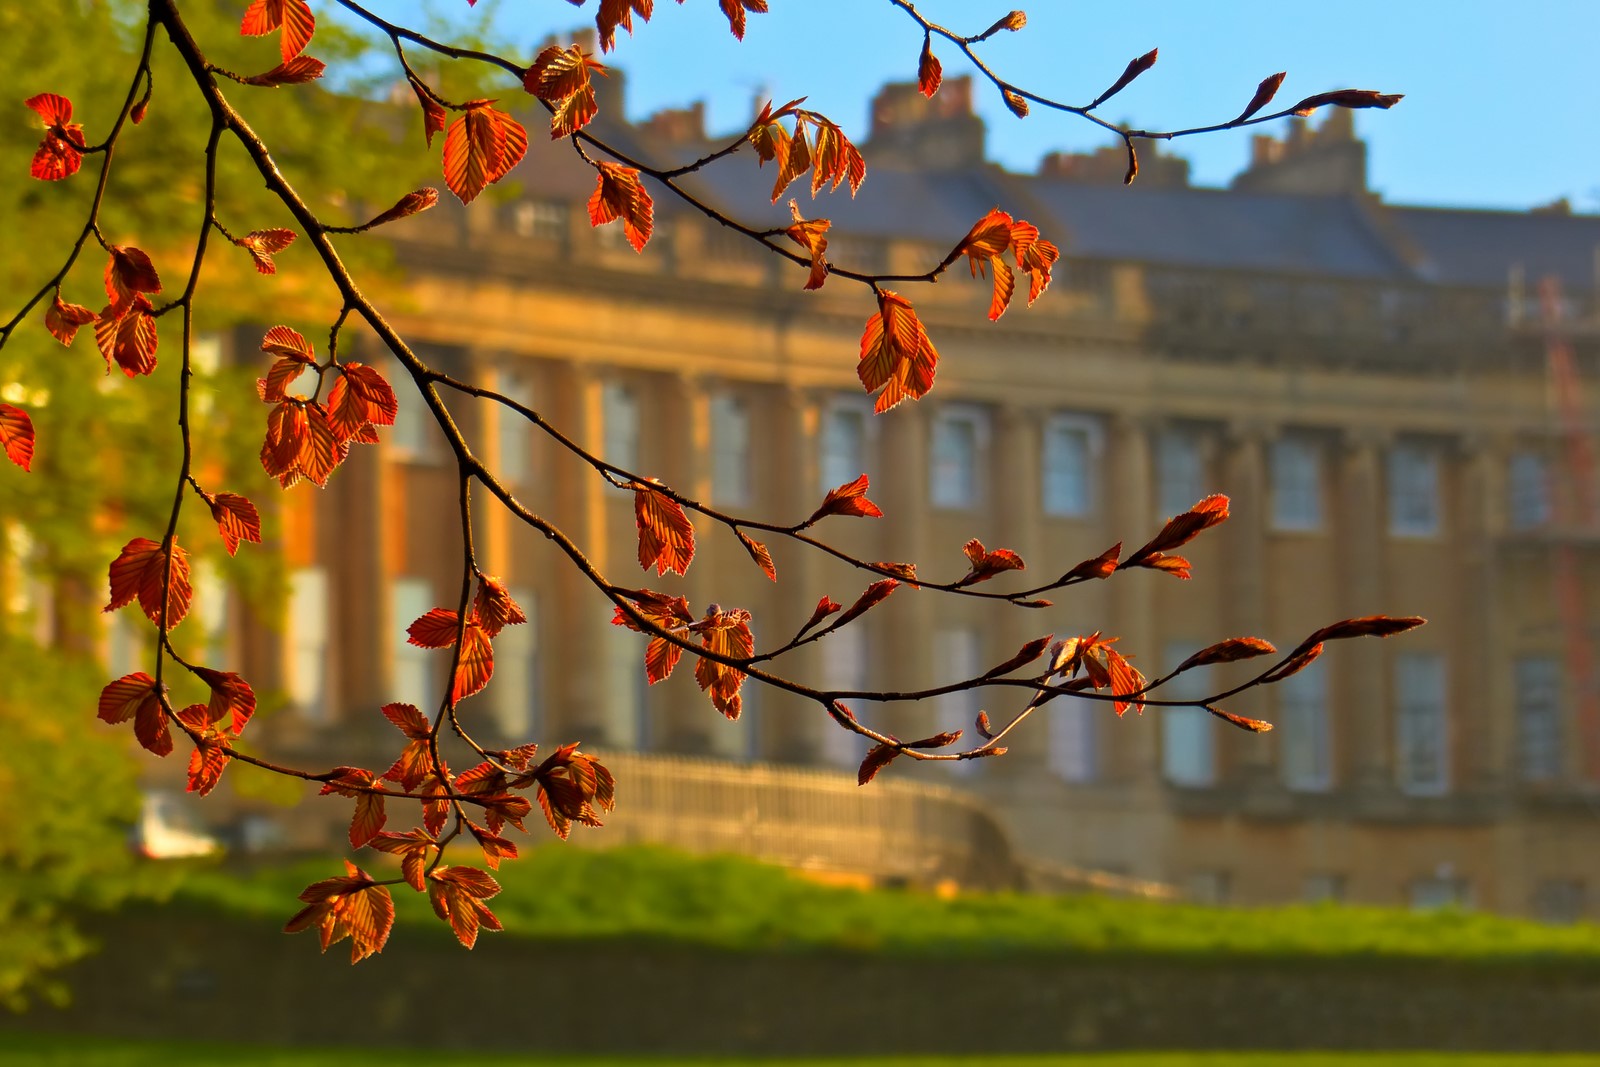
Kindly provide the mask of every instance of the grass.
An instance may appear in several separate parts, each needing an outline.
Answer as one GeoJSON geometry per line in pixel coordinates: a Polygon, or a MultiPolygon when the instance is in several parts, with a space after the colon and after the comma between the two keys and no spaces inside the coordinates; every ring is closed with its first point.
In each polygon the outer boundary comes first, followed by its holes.
{"type": "Polygon", "coordinates": [[[764,1067],[1171,1067],[1411,1067],[1600,1067],[1600,1056],[1551,1054],[1362,1052],[1358,1053],[1213,1052],[1114,1053],[1014,1056],[763,1059],[567,1057],[527,1053],[512,1055],[485,1053],[349,1049],[277,1049],[198,1043],[89,1040],[78,1038],[6,1035],[0,1046],[0,1067],[209,1067],[224,1063],[234,1067],[522,1067],[533,1062],[541,1067],[688,1067],[699,1064],[758,1064],[764,1067]]]}
{"type": "MultiPolygon", "coordinates": [[[[947,899],[918,891],[859,890],[819,885],[774,867],[735,857],[697,858],[645,846],[596,852],[548,845],[506,864],[497,874],[504,891],[490,902],[512,936],[545,939],[623,939],[685,943],[737,951],[845,951],[910,956],[1110,955],[1197,958],[1205,957],[1423,959],[1486,963],[1568,962],[1600,964],[1600,926],[1565,927],[1456,911],[1413,913],[1400,910],[1326,905],[1246,909],[1214,908],[1088,896],[1040,897],[1015,894],[976,894],[947,899]]],[[[309,883],[344,872],[338,859],[326,859],[246,873],[217,868],[193,870],[182,880],[175,905],[280,923],[297,909],[296,894],[309,883]]],[[[449,936],[421,896],[400,885],[395,892],[399,928],[422,927],[449,936]]],[[[387,876],[386,857],[366,853],[367,870],[387,876]]],[[[451,860],[478,862],[464,853],[451,860]]]]}

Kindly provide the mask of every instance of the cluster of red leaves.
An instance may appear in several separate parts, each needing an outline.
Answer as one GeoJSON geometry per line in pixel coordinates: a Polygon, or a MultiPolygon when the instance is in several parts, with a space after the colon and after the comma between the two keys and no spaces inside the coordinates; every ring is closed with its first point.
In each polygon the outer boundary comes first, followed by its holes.
{"type": "Polygon", "coordinates": [[[394,922],[394,905],[388,889],[352,863],[345,861],[346,875],[317,882],[307,887],[299,896],[307,906],[293,916],[284,927],[285,933],[294,933],[315,927],[319,933],[322,950],[347,938],[351,940],[351,962],[355,963],[382,951],[394,922]]]}
{"type": "Polygon", "coordinates": [[[260,350],[277,357],[264,378],[256,380],[259,399],[272,405],[260,457],[264,469],[286,489],[298,482],[302,476],[321,488],[356,443],[377,443],[376,427],[393,425],[398,409],[393,390],[377,369],[353,361],[332,365],[339,375],[329,392],[326,408],[320,401],[287,392],[288,386],[309,369],[322,372],[310,343],[299,332],[282,325],[272,327],[265,335],[260,350]]]}
{"type": "Polygon", "coordinates": [[[528,617],[510,596],[504,584],[497,578],[480,576],[478,592],[464,625],[455,610],[435,607],[416,620],[408,627],[408,643],[418,647],[433,649],[454,648],[459,638],[461,644],[450,699],[452,704],[481,691],[488,683],[493,673],[492,639],[498,635],[504,626],[525,623],[528,617]]]}
{"type": "Polygon", "coordinates": [[[959,581],[959,585],[969,585],[984,581],[1006,571],[1025,569],[1025,563],[1014,550],[1003,548],[988,551],[981,541],[975,538],[968,541],[962,548],[970,563],[970,572],[959,581]]]}
{"type": "Polygon", "coordinates": [[[784,230],[785,235],[805,250],[811,258],[810,271],[804,289],[808,291],[821,288],[826,279],[828,271],[825,255],[828,244],[826,234],[832,223],[826,219],[804,220],[796,201],[791,198],[790,203],[793,224],[784,230]]]}
{"type": "Polygon", "coordinates": [[[772,160],[778,166],[771,198],[774,204],[790,184],[808,170],[812,171],[811,192],[813,198],[825,187],[835,190],[847,182],[853,197],[866,176],[866,164],[860,152],[837,125],[816,112],[797,109],[805,98],[797,98],[774,110],[769,100],[751,127],[748,137],[755,149],[760,166],[772,160]],[[792,131],[784,128],[780,120],[790,116],[794,118],[792,131]]]}
{"type": "MultiPolygon", "coordinates": [[[[642,22],[648,22],[653,14],[655,0],[600,0],[595,22],[602,51],[609,51],[614,47],[616,30],[620,28],[633,34],[633,16],[637,14],[642,22]]],[[[729,22],[730,29],[736,38],[742,40],[746,31],[746,12],[764,13],[768,12],[768,0],[719,0],[720,9],[729,22]]],[[[469,4],[477,1],[469,0],[469,4]]]]}
{"type": "Polygon", "coordinates": [[[1117,570],[1140,567],[1164,571],[1186,581],[1191,576],[1190,563],[1185,557],[1167,554],[1170,550],[1189,542],[1201,532],[1226,521],[1229,516],[1229,498],[1221,494],[1213,494],[1196,503],[1191,509],[1168,520],[1161,531],[1143,546],[1117,565],[1117,570]]]}
{"type": "Polygon", "coordinates": [[[954,255],[966,255],[973,278],[992,270],[993,276],[993,294],[988,314],[991,321],[997,320],[1006,310],[1014,292],[1015,282],[1013,271],[1003,258],[1007,251],[1011,252],[1018,269],[1029,276],[1029,307],[1047,288],[1051,279],[1051,270],[1060,252],[1052,242],[1040,238],[1037,227],[996,208],[977,222],[957,246],[954,255]]]}
{"type": "Polygon", "coordinates": [[[36,112],[43,121],[46,132],[32,159],[30,171],[32,177],[48,181],[62,180],[78,172],[81,166],[85,143],[81,125],[72,123],[73,108],[70,99],[51,93],[43,93],[25,100],[25,106],[36,112]]]}
{"type": "Polygon", "coordinates": [[[133,246],[112,246],[103,281],[109,302],[97,318],[79,306],[62,304],[58,296],[51,310],[65,329],[65,336],[54,327],[47,312],[47,326],[65,344],[70,344],[77,327],[92,320],[97,344],[110,370],[113,360],[128,377],[151,374],[156,367],[157,331],[152,305],[146,294],[161,292],[162,287],[158,276],[147,254],[133,246]]]}
{"type": "Polygon", "coordinates": [[[565,49],[552,45],[542,50],[524,74],[523,83],[525,90],[552,108],[551,139],[570,136],[588,124],[599,111],[590,72],[608,77],[607,68],[577,45],[565,49]]]}
{"type": "Polygon", "coordinates": [[[597,227],[619,219],[623,222],[624,235],[636,252],[642,252],[653,231],[653,200],[641,184],[638,170],[609,162],[599,162],[595,164],[597,172],[597,187],[587,204],[591,225],[597,227]]]}
{"type": "MultiPolygon", "coordinates": [[[[640,589],[626,595],[638,615],[655,627],[685,642],[697,636],[703,649],[728,659],[747,659],[755,653],[749,612],[742,609],[725,610],[715,603],[709,606],[704,617],[696,621],[685,598],[640,589]]],[[[700,688],[708,694],[715,708],[730,720],[738,718],[742,710],[741,688],[746,672],[702,655],[697,661],[695,675],[700,688]]],[[[650,685],[663,680],[671,674],[684,652],[681,644],[652,632],[645,653],[646,674],[650,685]]],[[[638,632],[650,632],[626,610],[618,606],[611,622],[638,632]]]]}
{"type": "Polygon", "coordinates": [[[522,160],[528,145],[526,130],[508,114],[491,106],[496,101],[484,99],[469,102],[457,108],[464,113],[449,126],[444,143],[443,170],[446,184],[463,203],[470,203],[489,185],[497,182],[522,160]]]}
{"type": "Polygon", "coordinates": [[[274,228],[250,232],[242,237],[234,238],[232,243],[245,249],[250,255],[258,272],[265,275],[276,274],[276,266],[271,256],[289,246],[296,238],[296,233],[290,229],[274,228]]]}
{"type": "Polygon", "coordinates": [[[635,514],[638,533],[638,556],[641,567],[647,570],[655,566],[659,575],[671,570],[681,575],[686,573],[695,553],[695,539],[693,525],[679,504],[649,483],[630,483],[635,495],[635,514]]]}
{"type": "Polygon", "coordinates": [[[1052,647],[1052,674],[1067,679],[1068,688],[1110,689],[1114,699],[1114,710],[1119,717],[1130,708],[1142,713],[1144,706],[1145,677],[1127,658],[1112,647],[1118,638],[1104,638],[1098,631],[1088,636],[1072,637],[1052,647]]]}
{"type": "Polygon", "coordinates": [[[860,358],[857,369],[858,377],[868,393],[878,393],[874,410],[881,414],[908,398],[918,400],[932,388],[939,356],[909,301],[891,290],[878,290],[878,311],[869,318],[860,342],[860,358]]]}
{"type": "MultiPolygon", "coordinates": [[[[194,672],[212,690],[208,704],[192,704],[174,715],[196,744],[189,766],[188,790],[205,794],[214,788],[229,760],[228,749],[248,724],[256,709],[256,698],[248,682],[236,673],[195,667],[194,672]]],[[[159,757],[169,755],[173,747],[166,710],[165,688],[144,672],[134,672],[111,682],[103,689],[98,702],[98,718],[111,725],[133,719],[135,736],[141,746],[159,757]]]]}
{"type": "Polygon", "coordinates": [[[308,44],[315,31],[315,19],[306,0],[254,0],[245,11],[241,24],[241,34],[247,36],[261,36],[281,29],[280,53],[285,65],[300,54],[308,44]]]}

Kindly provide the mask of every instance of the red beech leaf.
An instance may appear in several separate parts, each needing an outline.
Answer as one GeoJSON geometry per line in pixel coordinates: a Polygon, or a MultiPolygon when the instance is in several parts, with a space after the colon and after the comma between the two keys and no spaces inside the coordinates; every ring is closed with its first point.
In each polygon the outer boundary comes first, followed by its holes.
{"type": "Polygon", "coordinates": [[[244,83],[252,86],[269,87],[306,83],[321,78],[327,66],[320,60],[304,55],[298,55],[293,58],[268,71],[244,79],[244,83]]]}
{"type": "Polygon", "coordinates": [[[288,247],[297,237],[295,231],[283,228],[275,228],[266,230],[254,231],[233,240],[234,244],[245,249],[250,255],[258,272],[265,275],[275,274],[276,267],[271,255],[288,247]]]}
{"type": "Polygon", "coordinates": [[[35,446],[35,432],[29,415],[22,409],[8,404],[0,403],[0,447],[7,458],[26,472],[30,470],[35,446]]]}
{"type": "Polygon", "coordinates": [[[315,19],[306,0],[253,0],[245,12],[241,24],[241,34],[247,36],[260,36],[281,28],[280,53],[286,64],[301,52],[309,42],[315,30],[315,19]]]}
{"type": "Polygon", "coordinates": [[[207,668],[195,668],[195,673],[211,689],[211,697],[206,709],[205,726],[215,725],[227,719],[226,731],[236,737],[242,733],[256,710],[257,699],[249,683],[237,673],[219,671],[207,668]]]}
{"type": "Polygon", "coordinates": [[[451,697],[453,703],[480,692],[487,685],[493,674],[493,656],[491,640],[478,621],[469,621],[465,631],[451,697]]]}
{"type": "Polygon", "coordinates": [[[1120,716],[1131,707],[1141,715],[1144,708],[1144,697],[1141,692],[1145,687],[1145,678],[1124,656],[1107,646],[1102,645],[1112,695],[1117,698],[1113,703],[1115,712],[1120,716]]]}
{"type": "Polygon", "coordinates": [[[1122,546],[1121,541],[1098,556],[1080,563],[1063,575],[1061,581],[1076,579],[1103,579],[1109,577],[1116,569],[1122,546]]]}
{"type": "Polygon", "coordinates": [[[987,550],[981,541],[975,538],[967,541],[962,550],[969,560],[971,566],[968,574],[962,579],[960,584],[973,584],[986,580],[1006,571],[1025,569],[1025,564],[1018,554],[1009,549],[1002,548],[991,551],[987,550]]]}
{"type": "Polygon", "coordinates": [[[483,901],[500,893],[500,886],[490,875],[477,869],[457,866],[441,866],[427,874],[427,889],[430,901],[437,916],[448,923],[462,945],[470,949],[474,946],[480,929],[501,930],[501,924],[483,901]]]}
{"type": "Polygon", "coordinates": [[[1270,643],[1257,637],[1239,637],[1226,639],[1196,652],[1183,661],[1173,673],[1178,673],[1203,665],[1234,662],[1263,655],[1275,654],[1278,650],[1270,643]]]}
{"type": "Polygon", "coordinates": [[[449,648],[455,644],[460,628],[456,611],[435,607],[413,622],[408,628],[408,644],[429,649],[449,648]]]}
{"type": "Polygon", "coordinates": [[[25,101],[25,105],[36,112],[43,121],[46,132],[33,157],[30,168],[31,177],[48,181],[63,180],[80,170],[85,143],[81,125],[71,123],[72,105],[69,99],[52,93],[38,94],[25,101]]]}
{"type": "Polygon", "coordinates": [[[902,754],[900,748],[879,742],[867,753],[858,770],[858,785],[865,786],[887,765],[902,754]]]}
{"type": "Polygon", "coordinates": [[[681,575],[685,573],[694,555],[695,541],[693,526],[680,505],[646,483],[631,483],[635,496],[635,513],[638,532],[638,557],[641,567],[647,571],[654,565],[659,575],[671,570],[681,575]]]}
{"type": "Polygon", "coordinates": [[[407,737],[412,740],[426,740],[432,726],[416,706],[403,703],[391,703],[381,707],[381,713],[407,737]]]}
{"type": "Polygon", "coordinates": [[[1256,733],[1270,732],[1273,728],[1273,724],[1266,721],[1244,717],[1207,705],[1205,710],[1217,717],[1241,729],[1256,733]]]}
{"type": "Polygon", "coordinates": [[[872,583],[840,617],[833,625],[836,629],[847,624],[884,600],[899,587],[900,582],[892,578],[886,578],[872,583]]]}
{"type": "Polygon", "coordinates": [[[742,41],[746,31],[746,12],[768,13],[768,0],[720,0],[720,9],[728,20],[730,30],[735,38],[742,41]]]}
{"type": "Polygon", "coordinates": [[[925,97],[932,98],[938,91],[942,83],[942,65],[931,49],[931,35],[925,35],[918,66],[918,89],[925,97]]]}
{"type": "Polygon", "coordinates": [[[279,325],[270,328],[264,336],[261,345],[261,351],[308,365],[315,363],[315,354],[313,346],[298,332],[287,326],[279,325]]]}
{"type": "Polygon", "coordinates": [[[74,304],[63,302],[58,292],[54,297],[50,308],[46,310],[45,323],[48,331],[65,346],[71,346],[79,328],[95,321],[96,316],[89,308],[74,304]]]}
{"type": "MultiPolygon", "coordinates": [[[[695,625],[704,648],[719,655],[736,659],[748,658],[754,654],[753,635],[749,626],[750,612],[740,609],[721,611],[714,605],[703,620],[695,625]]],[[[707,692],[717,710],[730,720],[738,719],[742,710],[741,688],[746,674],[741,670],[701,656],[696,665],[696,680],[702,690],[707,692]]]]}
{"type": "Polygon", "coordinates": [[[595,227],[620,219],[623,223],[625,237],[636,252],[642,252],[653,231],[653,200],[640,183],[638,170],[607,162],[599,162],[597,166],[597,186],[587,205],[591,225],[595,227]]]}
{"type": "Polygon", "coordinates": [[[828,244],[826,233],[831,227],[831,221],[826,219],[804,219],[795,199],[789,201],[793,224],[784,230],[785,235],[802,248],[812,257],[807,283],[802,288],[806,291],[813,291],[821,288],[829,274],[825,255],[828,244]]]}
{"type": "Polygon", "coordinates": [[[919,399],[932,388],[939,356],[909,301],[889,290],[880,290],[878,296],[879,311],[869,318],[861,339],[857,375],[868,393],[878,393],[875,409],[880,414],[908,398],[919,399]]]}
{"type": "Polygon", "coordinates": [[[201,796],[207,796],[219,782],[223,772],[230,761],[229,755],[220,745],[200,742],[192,752],[187,770],[186,791],[196,793],[201,796]]]}
{"type": "Polygon", "coordinates": [[[1140,75],[1154,66],[1158,57],[1158,49],[1153,49],[1148,52],[1130,61],[1123,72],[1115,82],[1089,105],[1090,109],[1098,106],[1106,100],[1118,93],[1140,75]]]}
{"type": "Polygon", "coordinates": [[[106,361],[108,373],[113,361],[129,377],[152,374],[155,368],[158,340],[156,323],[152,313],[154,308],[143,293],[136,293],[127,304],[110,304],[102,311],[94,326],[97,345],[106,361]]]}
{"type": "Polygon", "coordinates": [[[904,743],[904,747],[916,749],[935,749],[950,746],[959,740],[964,731],[956,730],[941,733],[914,741],[904,743]]]}
{"type": "Polygon", "coordinates": [[[113,725],[133,717],[135,736],[141,745],[158,756],[165,756],[172,751],[172,741],[161,700],[162,692],[151,677],[143,672],[137,672],[115,680],[103,689],[98,702],[98,718],[113,725]]]}
{"type": "Polygon", "coordinates": [[[172,547],[170,583],[166,578],[168,557],[159,543],[143,538],[135,538],[126,544],[109,569],[110,600],[103,610],[107,612],[121,608],[137,598],[141,609],[152,622],[160,626],[163,584],[168,583],[168,623],[164,629],[175,628],[187,613],[191,597],[189,565],[186,552],[174,542],[172,547]]]}
{"type": "Polygon", "coordinates": [[[770,552],[764,544],[750,537],[741,530],[736,530],[739,539],[752,559],[772,582],[777,582],[777,576],[770,552]]]}
{"type": "Polygon", "coordinates": [[[1321,107],[1329,105],[1353,109],[1370,108],[1388,109],[1403,100],[1403,94],[1385,94],[1369,90],[1346,89],[1322,93],[1303,99],[1291,108],[1294,114],[1304,117],[1321,107]]]}
{"type": "Polygon", "coordinates": [[[1264,684],[1276,683],[1302,670],[1321,655],[1325,647],[1321,642],[1309,645],[1303,644],[1293,652],[1290,658],[1285,664],[1266,675],[1261,679],[1264,684]]]}
{"type": "Polygon", "coordinates": [[[104,282],[109,302],[114,306],[126,305],[139,293],[159,293],[162,287],[157,273],[147,254],[139,248],[131,246],[111,246],[110,251],[110,260],[105,271],[104,282]]]}
{"type": "Polygon", "coordinates": [[[1037,659],[1045,652],[1054,636],[1051,634],[1028,641],[1009,659],[985,672],[984,678],[996,677],[1006,674],[1037,659]]]}
{"type": "Polygon", "coordinates": [[[349,829],[349,840],[352,848],[360,848],[370,843],[381,831],[386,822],[385,799],[382,794],[366,792],[357,796],[349,829]]]}
{"type": "Polygon", "coordinates": [[[508,114],[490,106],[494,101],[478,99],[464,106],[464,112],[448,129],[444,146],[443,169],[447,186],[464,203],[470,203],[490,184],[496,183],[521,161],[527,150],[526,130],[508,114]]]}
{"type": "Polygon", "coordinates": [[[496,637],[505,626],[521,624],[528,622],[527,616],[511,596],[505,584],[495,577],[480,574],[478,590],[473,604],[473,612],[490,638],[496,637]]]}
{"type": "Polygon", "coordinates": [[[1119,569],[1151,565],[1146,561],[1158,558],[1159,554],[1187,543],[1204,530],[1219,524],[1229,518],[1229,498],[1221,494],[1213,494],[1196,503],[1191,509],[1168,520],[1161,531],[1150,541],[1119,565],[1119,569]]]}
{"type": "Polygon", "coordinates": [[[436,206],[439,196],[437,189],[425,187],[406,194],[391,207],[364,224],[360,229],[368,229],[422,212],[436,206]]]}
{"type": "Polygon", "coordinates": [[[1286,76],[1286,72],[1279,72],[1265,78],[1260,82],[1251,99],[1241,114],[1233,121],[1238,124],[1248,119],[1268,104],[1275,96],[1286,76]]]}
{"type": "Polygon", "coordinates": [[[315,882],[300,894],[300,900],[308,905],[290,919],[283,928],[287,934],[313,928],[318,929],[322,950],[348,937],[351,941],[351,960],[353,964],[381,951],[392,929],[394,917],[393,901],[386,886],[379,885],[361,869],[346,861],[347,876],[315,882]]]}
{"type": "Polygon", "coordinates": [[[833,614],[839,612],[843,607],[828,596],[824,595],[819,601],[811,616],[801,630],[802,634],[833,614]]]}
{"type": "Polygon", "coordinates": [[[990,720],[985,711],[980,711],[977,716],[975,722],[975,728],[980,735],[986,740],[992,740],[994,736],[990,720]]]}
{"type": "Polygon", "coordinates": [[[211,498],[209,504],[213,520],[217,522],[224,545],[229,555],[234,555],[240,542],[261,543],[262,539],[259,514],[253,503],[245,497],[233,493],[221,492],[211,498]]]}
{"type": "Polygon", "coordinates": [[[426,143],[431,148],[433,135],[444,131],[448,122],[448,111],[418,82],[412,81],[412,87],[423,113],[426,143]]]}
{"type": "Polygon", "coordinates": [[[1301,643],[1300,649],[1325,641],[1368,636],[1387,637],[1402,633],[1425,624],[1427,620],[1421,617],[1395,617],[1377,615],[1343,620],[1320,629],[1301,643]]]}
{"type": "Polygon", "coordinates": [[[881,517],[883,513],[879,507],[865,496],[870,483],[867,474],[862,474],[853,481],[830,490],[822,503],[807,521],[808,525],[830,515],[840,515],[864,517],[881,517]]]}

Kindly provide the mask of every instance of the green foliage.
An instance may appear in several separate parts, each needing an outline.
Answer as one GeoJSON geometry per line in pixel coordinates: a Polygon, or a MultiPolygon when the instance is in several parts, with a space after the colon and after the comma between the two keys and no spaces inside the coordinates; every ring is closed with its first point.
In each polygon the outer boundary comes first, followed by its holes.
{"type": "MultiPolygon", "coordinates": [[[[492,903],[514,936],[546,939],[615,938],[697,943],[734,951],[813,950],[883,953],[902,956],[1126,955],[1189,958],[1205,957],[1450,959],[1473,963],[1600,960],[1600,928],[1591,925],[1557,928],[1528,921],[1449,911],[1425,913],[1328,905],[1246,909],[1215,908],[1082,896],[1053,897],[979,893],[946,899],[918,892],[825,887],[772,866],[734,857],[696,858],[638,846],[598,852],[546,845],[495,872],[504,890],[492,903]]],[[[185,905],[246,915],[255,921],[287,917],[283,905],[308,883],[341,872],[338,861],[318,860],[248,876],[217,870],[196,871],[178,892],[185,905]]],[[[395,892],[397,923],[446,936],[423,897],[400,887],[395,892]]],[[[465,849],[450,862],[470,861],[465,849]]]]}
{"type": "Polygon", "coordinates": [[[32,669],[12,672],[0,696],[0,795],[8,799],[0,808],[0,1005],[16,1008],[24,1004],[30,992],[59,1000],[64,990],[39,976],[85,954],[92,947],[75,925],[74,917],[86,909],[107,909],[134,895],[149,895],[158,885],[128,849],[128,831],[139,805],[133,760],[124,737],[86,729],[82,710],[93,706],[98,689],[98,673],[94,667],[13,639],[0,642],[6,661],[26,655],[32,669]]]}
{"type": "MultiPolygon", "coordinates": [[[[695,1065],[757,1063],[765,1067],[1281,1067],[1597,1067],[1600,1056],[1573,1054],[1374,1052],[1272,1052],[1203,1052],[1076,1053],[1052,1055],[781,1058],[572,1056],[540,1054],[536,1062],[543,1067],[691,1067],[695,1065]]],[[[529,1056],[474,1052],[356,1049],[277,1049],[183,1042],[111,1041],[70,1038],[22,1036],[7,1039],[12,1047],[0,1049],[0,1067],[209,1067],[222,1062],[239,1067],[520,1067],[530,1062],[529,1056]]]]}

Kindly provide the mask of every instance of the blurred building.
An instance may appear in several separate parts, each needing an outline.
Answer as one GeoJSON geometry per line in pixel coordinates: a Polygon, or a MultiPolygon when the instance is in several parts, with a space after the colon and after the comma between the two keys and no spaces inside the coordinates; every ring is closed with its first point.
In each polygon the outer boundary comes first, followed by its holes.
{"type": "MultiPolygon", "coordinates": [[[[430,365],[527,402],[587,448],[727,511],[787,521],[806,517],[826,490],[868,472],[885,520],[830,519],[816,532],[866,560],[914,560],[925,577],[958,578],[968,537],[1018,550],[1041,581],[1121,541],[1141,543],[1169,516],[1214,491],[1233,497],[1233,520],[1193,544],[1194,580],[1138,571],[1068,592],[1036,612],[905,588],[847,633],[783,658],[782,671],[833,688],[912,689],[977,673],[1039,634],[1111,633],[1149,674],[1224,636],[1259,635],[1288,648],[1322,623],[1372,613],[1429,615],[1428,627],[1397,640],[1341,642],[1308,671],[1226,705],[1278,724],[1268,736],[1245,735],[1192,710],[1117,719],[1106,705],[1060,701],[1019,733],[1008,757],[956,766],[895,764],[884,776],[953,784],[982,798],[1021,849],[1048,862],[1175,883],[1200,900],[1460,904],[1558,919],[1600,916],[1600,756],[1591,739],[1600,547],[1588,461],[1600,220],[1556,210],[1520,214],[1387,206],[1366,187],[1366,155],[1346,111],[1257,140],[1252,163],[1229,190],[1190,187],[1185,162],[1150,149],[1138,184],[1121,188],[1122,157],[1052,155],[1030,176],[988,165],[967,82],[952,78],[933,102],[893,85],[876,100],[861,194],[800,200],[806,216],[832,218],[830,260],[863,270],[920,274],[997,204],[1034,223],[1065,251],[1048,294],[987,323],[988,285],[952,271],[936,286],[906,286],[943,357],[931,397],[875,417],[854,373],[869,295],[840,279],[806,294],[803,271],[666,195],[656,195],[656,237],[637,255],[614,226],[591,230],[584,207],[595,179],[567,145],[535,135],[515,193],[464,211],[452,201],[390,230],[408,285],[378,298],[430,365]],[[1553,364],[1537,289],[1547,276],[1564,285],[1559,311],[1578,344],[1569,375],[1553,364]]],[[[242,619],[234,640],[240,669],[294,703],[262,736],[284,752],[398,739],[375,709],[437,688],[447,659],[404,643],[405,625],[435,605],[455,605],[461,589],[455,467],[411,390],[402,390],[402,419],[379,447],[359,450],[326,491],[290,491],[281,536],[293,588],[286,630],[242,619]]],[[[742,721],[724,722],[682,668],[665,684],[645,686],[641,638],[609,624],[611,612],[551,545],[480,494],[473,504],[478,559],[507,581],[534,621],[497,639],[495,681],[462,712],[487,739],[580,740],[598,747],[854,769],[863,751],[814,706],[747,685],[742,721]]],[[[631,502],[539,432],[488,404],[449,397],[473,446],[532,509],[558,523],[613,581],[751,609],[759,649],[792,635],[824,593],[848,604],[872,577],[770,536],[780,582],[768,582],[728,531],[698,522],[699,552],[686,580],[639,573],[631,502]]],[[[756,227],[789,223],[749,152],[682,180],[708,204],[756,227]]],[[[1002,720],[1022,691],[997,690],[856,712],[905,736],[968,726],[981,706],[1002,720]]],[[[605,131],[646,158],[693,158],[714,144],[696,108],[605,131]]]]}

